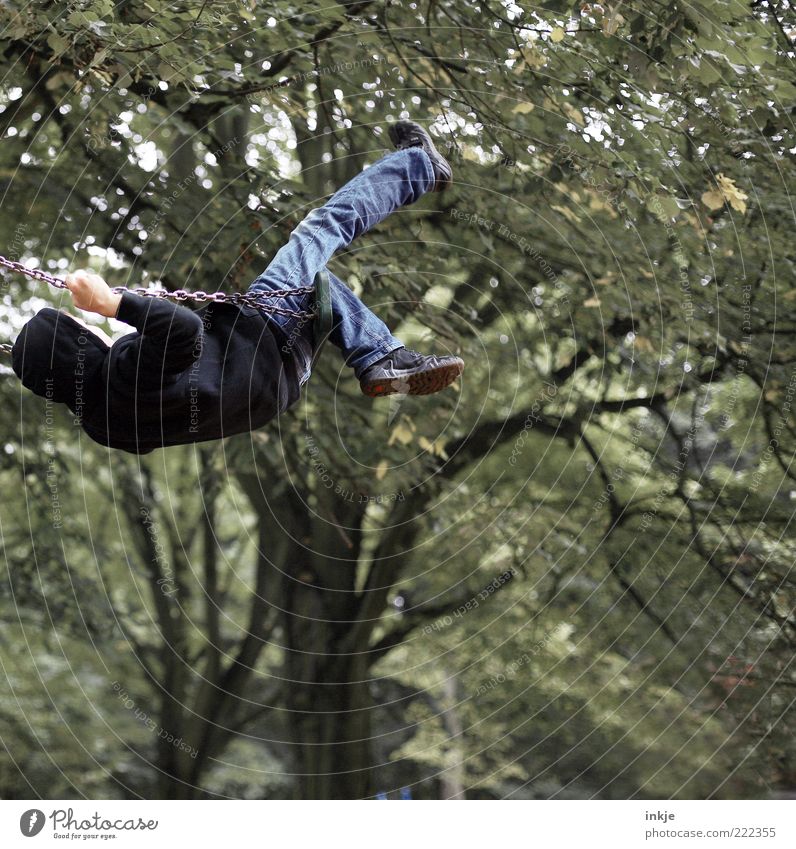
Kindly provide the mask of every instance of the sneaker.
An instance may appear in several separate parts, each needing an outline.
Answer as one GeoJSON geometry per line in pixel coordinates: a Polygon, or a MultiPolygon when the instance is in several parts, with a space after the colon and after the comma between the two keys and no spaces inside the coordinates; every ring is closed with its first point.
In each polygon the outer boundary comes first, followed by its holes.
{"type": "Polygon", "coordinates": [[[403,120],[391,125],[388,129],[388,134],[396,149],[401,150],[412,147],[421,147],[428,155],[432,163],[435,177],[435,186],[433,190],[437,192],[442,191],[452,184],[452,169],[449,163],[437,150],[428,132],[420,125],[411,121],[403,120]]]}
{"type": "Polygon", "coordinates": [[[445,388],[455,381],[464,370],[464,363],[460,358],[452,356],[429,356],[401,347],[369,366],[360,377],[361,392],[370,397],[378,397],[396,394],[423,395],[432,394],[445,388]]]}

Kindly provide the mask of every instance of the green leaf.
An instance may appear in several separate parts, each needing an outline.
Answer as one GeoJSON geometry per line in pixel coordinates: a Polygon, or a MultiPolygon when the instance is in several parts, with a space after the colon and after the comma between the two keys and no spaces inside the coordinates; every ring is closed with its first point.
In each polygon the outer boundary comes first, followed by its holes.
{"type": "Polygon", "coordinates": [[[654,194],[647,199],[647,208],[657,217],[661,220],[668,220],[675,217],[680,210],[676,199],[670,195],[654,194]]]}
{"type": "Polygon", "coordinates": [[[710,85],[722,78],[722,73],[716,66],[715,61],[710,60],[703,58],[697,71],[693,75],[704,85],[710,85]]]}
{"type": "Polygon", "coordinates": [[[58,57],[67,51],[70,46],[70,42],[66,39],[56,34],[52,34],[48,36],[47,41],[48,46],[53,50],[54,57],[58,57]]]}

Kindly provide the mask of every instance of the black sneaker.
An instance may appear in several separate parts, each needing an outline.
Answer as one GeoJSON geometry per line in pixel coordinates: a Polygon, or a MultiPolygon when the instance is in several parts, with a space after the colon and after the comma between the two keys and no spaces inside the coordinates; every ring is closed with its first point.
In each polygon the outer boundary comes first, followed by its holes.
{"type": "Polygon", "coordinates": [[[403,347],[395,350],[366,369],[360,377],[360,385],[363,393],[371,398],[397,394],[420,395],[432,394],[445,388],[455,381],[464,370],[464,363],[460,358],[452,356],[441,357],[424,355],[403,347]]]}
{"type": "Polygon", "coordinates": [[[428,132],[421,126],[413,121],[402,120],[391,125],[388,129],[388,134],[396,149],[401,150],[412,147],[421,147],[428,155],[431,160],[435,176],[435,186],[433,190],[437,192],[442,191],[452,184],[452,169],[449,163],[437,150],[428,132]]]}

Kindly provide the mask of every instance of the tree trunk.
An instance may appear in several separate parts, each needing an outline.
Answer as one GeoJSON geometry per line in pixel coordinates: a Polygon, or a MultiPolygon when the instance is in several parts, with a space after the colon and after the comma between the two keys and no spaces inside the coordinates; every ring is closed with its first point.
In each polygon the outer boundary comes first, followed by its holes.
{"type": "Polygon", "coordinates": [[[296,796],[307,799],[356,799],[371,795],[371,700],[368,685],[367,655],[362,653],[362,645],[350,651],[345,643],[354,617],[356,567],[361,541],[358,531],[365,511],[361,506],[342,503],[326,490],[318,492],[318,511],[311,528],[312,551],[295,546],[292,560],[286,568],[283,586],[285,633],[285,676],[287,680],[287,707],[290,711],[297,779],[296,796]]]}
{"type": "Polygon", "coordinates": [[[441,798],[446,799],[465,799],[463,755],[461,741],[464,730],[457,710],[457,705],[460,701],[458,679],[454,671],[445,676],[443,683],[445,709],[441,716],[445,728],[450,738],[449,751],[449,762],[446,769],[440,776],[441,788],[441,798]]]}
{"type": "Polygon", "coordinates": [[[333,658],[328,655],[318,661],[299,651],[288,651],[290,686],[288,701],[295,749],[295,769],[297,776],[296,797],[303,799],[361,799],[372,795],[372,744],[371,721],[373,707],[364,664],[355,658],[333,658]]]}

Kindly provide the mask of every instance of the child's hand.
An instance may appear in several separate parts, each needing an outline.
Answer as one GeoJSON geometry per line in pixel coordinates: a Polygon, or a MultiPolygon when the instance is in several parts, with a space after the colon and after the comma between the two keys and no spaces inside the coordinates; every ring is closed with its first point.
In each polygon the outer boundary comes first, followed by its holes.
{"type": "Polygon", "coordinates": [[[65,282],[73,298],[74,305],[79,309],[97,313],[106,317],[115,317],[121,300],[121,294],[113,293],[108,285],[100,275],[86,270],[80,270],[66,276],[65,282]]]}

